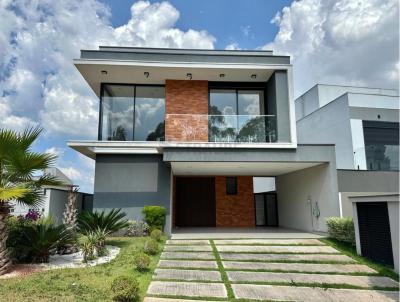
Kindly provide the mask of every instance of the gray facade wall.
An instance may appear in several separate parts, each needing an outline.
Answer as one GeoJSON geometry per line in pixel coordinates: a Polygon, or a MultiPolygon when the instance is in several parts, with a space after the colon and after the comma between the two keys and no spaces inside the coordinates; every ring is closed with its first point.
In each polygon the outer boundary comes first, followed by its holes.
{"type": "Polygon", "coordinates": [[[297,121],[297,135],[299,144],[336,144],[336,160],[338,169],[348,169],[354,167],[354,160],[352,136],[347,96],[345,95],[335,101],[328,104],[317,111],[297,121]]]}
{"type": "Polygon", "coordinates": [[[353,119],[365,120],[374,121],[398,122],[399,122],[399,110],[392,109],[376,108],[349,107],[350,113],[350,118],[353,119]]]}
{"type": "Polygon", "coordinates": [[[326,219],[332,216],[339,216],[340,212],[335,164],[323,164],[314,167],[282,175],[276,177],[276,188],[278,199],[279,226],[297,229],[305,231],[312,231],[327,232],[326,219]],[[317,202],[320,213],[319,219],[312,214],[312,207],[316,206],[317,202]]]}
{"type": "Polygon", "coordinates": [[[288,75],[286,71],[282,70],[276,70],[267,83],[267,102],[268,114],[272,114],[276,115],[277,119],[277,132],[278,142],[291,142],[290,124],[288,84],[288,75]]]}
{"type": "Polygon", "coordinates": [[[127,215],[129,219],[142,219],[141,209],[147,205],[156,205],[165,207],[167,211],[167,225],[164,227],[167,233],[170,229],[170,199],[171,173],[170,169],[162,160],[162,155],[97,155],[96,159],[93,210],[110,210],[113,208],[121,208],[127,215]]]}

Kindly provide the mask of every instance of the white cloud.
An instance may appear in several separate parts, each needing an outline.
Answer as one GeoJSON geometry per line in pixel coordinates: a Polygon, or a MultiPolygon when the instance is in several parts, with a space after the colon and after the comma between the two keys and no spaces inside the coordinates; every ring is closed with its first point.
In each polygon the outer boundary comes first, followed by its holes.
{"type": "Polygon", "coordinates": [[[46,0],[36,1],[18,0],[12,1],[1,1],[0,8],[0,96],[6,95],[7,100],[0,100],[0,117],[7,116],[9,127],[18,128],[23,124],[32,121],[40,122],[46,130],[47,135],[69,135],[81,138],[95,138],[97,133],[98,111],[98,100],[72,64],[72,59],[79,57],[79,49],[95,49],[100,45],[141,46],[189,48],[213,48],[215,39],[205,31],[187,30],[183,31],[174,27],[180,13],[168,2],[156,3],[151,4],[147,1],[138,1],[131,6],[131,18],[126,24],[114,29],[109,23],[110,9],[96,0],[80,0],[58,1],[46,0]]]}
{"type": "Polygon", "coordinates": [[[275,53],[290,54],[293,60],[294,72],[295,94],[298,95],[317,83],[348,84],[373,86],[387,88],[398,88],[399,75],[398,71],[399,63],[399,8],[397,0],[368,0],[358,1],[350,0],[328,1],[316,0],[303,0],[293,2],[290,7],[286,7],[271,21],[279,27],[279,31],[273,42],[265,45],[263,49],[272,49],[275,53]]]}
{"type": "Polygon", "coordinates": [[[238,44],[239,43],[234,42],[230,44],[229,44],[224,48],[227,50],[241,50],[241,49],[238,44]]]}

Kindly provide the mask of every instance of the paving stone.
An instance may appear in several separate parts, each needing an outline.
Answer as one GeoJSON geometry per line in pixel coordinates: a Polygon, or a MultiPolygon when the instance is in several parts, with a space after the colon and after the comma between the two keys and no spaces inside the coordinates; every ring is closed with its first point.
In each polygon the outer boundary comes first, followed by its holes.
{"type": "Polygon", "coordinates": [[[183,245],[167,245],[164,247],[164,251],[169,251],[167,252],[174,251],[190,251],[194,252],[203,251],[212,251],[212,247],[209,245],[187,245],[189,246],[183,245]]]}
{"type": "Polygon", "coordinates": [[[340,302],[361,302],[365,301],[372,302],[389,302],[398,301],[399,292],[395,291],[355,290],[357,289],[332,289],[305,287],[275,286],[267,285],[232,284],[232,287],[235,297],[241,299],[269,300],[288,301],[296,301],[319,302],[323,301],[340,302]]]}
{"type": "Polygon", "coordinates": [[[209,240],[167,240],[166,244],[169,245],[210,245],[209,240]]]}
{"type": "Polygon", "coordinates": [[[234,239],[232,240],[216,240],[213,242],[217,245],[322,245],[326,245],[320,241],[316,239],[234,239]]]}
{"type": "Polygon", "coordinates": [[[222,281],[221,276],[219,271],[197,270],[172,269],[171,269],[156,269],[153,276],[154,279],[170,279],[174,280],[193,281],[222,281]]]}
{"type": "Polygon", "coordinates": [[[221,252],[252,252],[273,253],[340,253],[337,250],[329,246],[250,246],[228,245],[221,245],[217,246],[217,250],[221,252]]]}
{"type": "Polygon", "coordinates": [[[227,292],[224,283],[211,283],[189,282],[174,282],[156,281],[152,281],[149,286],[147,294],[156,295],[171,295],[176,296],[199,297],[208,297],[227,298],[227,292]]]}
{"type": "Polygon", "coordinates": [[[365,265],[355,264],[324,264],[302,263],[273,263],[251,262],[225,261],[223,261],[223,264],[226,269],[253,270],[276,270],[287,271],[310,272],[333,273],[378,273],[372,269],[365,265]]]}
{"type": "Polygon", "coordinates": [[[202,260],[215,260],[215,258],[212,252],[163,252],[161,255],[161,259],[183,259],[202,260]]]}
{"type": "Polygon", "coordinates": [[[182,299],[164,298],[150,297],[146,297],[143,302],[197,302],[201,301],[206,302],[214,302],[216,301],[206,300],[194,300],[182,299]]]}
{"type": "Polygon", "coordinates": [[[192,260],[188,261],[184,260],[160,260],[158,264],[158,267],[162,267],[167,268],[171,267],[184,268],[218,268],[217,263],[214,261],[196,261],[192,260]]]}
{"type": "Polygon", "coordinates": [[[330,284],[344,284],[362,287],[373,287],[373,286],[398,288],[399,283],[387,277],[373,276],[360,276],[338,275],[312,274],[288,273],[257,272],[250,272],[228,271],[227,274],[229,278],[232,282],[285,282],[289,283],[293,282],[298,283],[307,283],[330,284]]]}
{"type": "Polygon", "coordinates": [[[240,260],[247,261],[245,260],[258,261],[324,261],[347,262],[356,262],[355,260],[345,255],[333,254],[261,254],[239,253],[220,253],[221,259],[226,260],[240,260]]]}

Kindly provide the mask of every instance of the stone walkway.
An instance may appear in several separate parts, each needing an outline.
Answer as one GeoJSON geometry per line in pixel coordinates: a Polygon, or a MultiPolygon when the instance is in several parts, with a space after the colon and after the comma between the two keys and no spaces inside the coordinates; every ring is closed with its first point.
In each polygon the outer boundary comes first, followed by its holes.
{"type": "Polygon", "coordinates": [[[372,302],[399,301],[398,282],[386,277],[379,276],[377,272],[369,267],[358,263],[354,260],[331,247],[314,238],[268,239],[221,239],[213,240],[184,238],[186,239],[174,239],[167,242],[148,290],[145,302],[179,302],[202,301],[234,301],[238,299],[243,299],[264,301],[336,301],[356,302],[367,301],[372,302]]]}

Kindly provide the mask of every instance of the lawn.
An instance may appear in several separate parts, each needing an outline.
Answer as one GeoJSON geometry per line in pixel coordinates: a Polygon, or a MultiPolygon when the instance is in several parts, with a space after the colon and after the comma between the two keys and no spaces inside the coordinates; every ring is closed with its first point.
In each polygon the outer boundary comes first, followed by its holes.
{"type": "Polygon", "coordinates": [[[385,276],[393,279],[399,282],[399,275],[389,267],[370,260],[357,254],[355,247],[350,244],[346,243],[330,238],[319,239],[326,244],[331,246],[338,250],[344,254],[354,259],[360,263],[368,266],[378,271],[381,276],[385,276]]]}
{"type": "MultiPolygon", "coordinates": [[[[135,252],[141,250],[146,239],[141,237],[137,238],[125,238],[108,238],[107,244],[114,245],[121,248],[120,252],[116,259],[109,263],[93,267],[74,269],[62,269],[36,273],[27,277],[0,280],[0,301],[108,301],[112,301],[112,293],[110,289],[111,283],[115,277],[122,275],[135,276],[140,284],[140,300],[143,300],[148,286],[151,280],[153,272],[158,262],[160,253],[151,257],[150,269],[145,272],[140,272],[136,271],[133,261],[135,252]]],[[[160,243],[160,250],[161,252],[164,243],[160,243]]]]}

